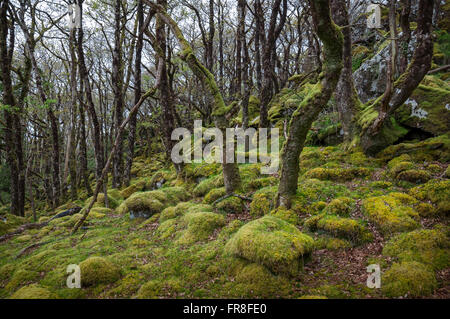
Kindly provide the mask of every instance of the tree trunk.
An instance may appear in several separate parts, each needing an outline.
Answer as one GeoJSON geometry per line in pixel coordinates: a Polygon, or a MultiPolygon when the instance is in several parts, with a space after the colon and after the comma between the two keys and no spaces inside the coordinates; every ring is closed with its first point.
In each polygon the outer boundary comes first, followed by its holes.
{"type": "MultiPolygon", "coordinates": [[[[136,44],[136,51],[134,73],[134,103],[137,104],[140,98],[142,93],[141,91],[142,87],[141,80],[141,63],[143,44],[143,39],[144,27],[143,4],[142,0],[139,0],[138,5],[137,11],[138,29],[138,36],[136,44]]],[[[137,114],[133,114],[130,118],[129,126],[128,145],[128,153],[125,171],[124,180],[124,185],[129,186],[130,185],[131,175],[131,169],[133,161],[134,153],[137,119],[137,114]]]]}
{"type": "MultiPolygon", "coordinates": [[[[114,19],[115,23],[114,36],[114,47],[112,61],[112,82],[114,97],[115,127],[117,131],[123,120],[123,110],[124,106],[123,93],[123,72],[122,53],[121,20],[122,22],[121,13],[121,0],[115,0],[115,6],[114,19]]],[[[116,154],[113,161],[112,188],[120,188],[122,183],[123,161],[123,140],[122,136],[119,136],[119,142],[116,154]]]]}
{"type": "Polygon", "coordinates": [[[272,6],[271,18],[270,19],[269,28],[267,32],[267,38],[264,44],[263,56],[262,58],[263,72],[262,87],[260,93],[260,111],[259,128],[269,128],[268,113],[268,106],[273,95],[273,85],[274,65],[273,52],[275,49],[276,42],[282,30],[286,20],[287,10],[287,0],[279,0],[275,0],[272,6]],[[280,20],[277,26],[277,19],[279,13],[280,15],[280,20]],[[283,11],[281,11],[281,2],[283,1],[283,11]]]}
{"type": "Polygon", "coordinates": [[[336,103],[343,129],[345,142],[349,142],[353,137],[353,124],[354,116],[359,110],[360,104],[354,84],[352,73],[352,45],[351,32],[347,8],[344,0],[332,0],[332,11],[333,19],[337,25],[343,27],[342,32],[344,37],[343,52],[343,67],[335,93],[336,103]]]}
{"type": "MultiPolygon", "coordinates": [[[[158,16],[169,26],[179,43],[182,51],[181,50],[180,58],[187,63],[194,74],[197,77],[205,84],[214,100],[214,104],[213,115],[216,127],[220,129],[224,132],[228,123],[226,116],[227,109],[224,102],[223,97],[211,72],[203,65],[200,62],[194,54],[192,48],[183,35],[177,24],[166,12],[163,7],[148,0],[143,0],[149,5],[158,12],[158,16]]],[[[227,194],[233,193],[235,190],[239,189],[241,185],[241,181],[238,167],[236,163],[228,163],[226,160],[226,153],[224,148],[223,154],[224,156],[222,163],[224,182],[227,194]]]]}
{"type": "MultiPolygon", "coordinates": [[[[16,156],[17,140],[11,130],[14,126],[14,122],[16,102],[14,97],[11,76],[11,68],[12,56],[9,54],[7,42],[8,36],[8,25],[7,13],[9,4],[9,0],[4,0],[0,5],[0,56],[1,78],[3,87],[2,90],[2,94],[3,104],[9,107],[4,107],[5,125],[3,129],[5,147],[7,156],[6,156],[10,171],[10,192],[11,200],[10,213],[16,215],[23,216],[23,203],[21,200],[21,195],[19,189],[19,175],[18,160],[16,156]]],[[[10,46],[9,50],[14,50],[10,46]]]]}
{"type": "Polygon", "coordinates": [[[292,115],[288,132],[288,137],[283,147],[281,161],[281,174],[277,197],[277,206],[290,207],[292,198],[296,194],[299,171],[299,157],[304,146],[306,136],[313,122],[328,102],[337,85],[343,65],[342,57],[343,51],[343,37],[342,33],[332,20],[330,14],[330,0],[310,0],[310,6],[313,19],[319,37],[323,43],[324,59],[322,73],[320,81],[302,102],[296,111],[292,115]]]}

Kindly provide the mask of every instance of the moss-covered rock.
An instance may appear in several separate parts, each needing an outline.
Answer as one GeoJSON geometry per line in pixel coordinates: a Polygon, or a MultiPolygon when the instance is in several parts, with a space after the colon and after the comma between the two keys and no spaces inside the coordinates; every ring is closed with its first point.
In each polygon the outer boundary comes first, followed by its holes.
{"type": "Polygon", "coordinates": [[[231,214],[236,214],[242,212],[243,208],[243,203],[242,199],[239,198],[234,196],[231,196],[217,203],[215,207],[220,211],[223,212],[231,214]]]}
{"type": "Polygon", "coordinates": [[[265,267],[259,264],[251,263],[244,266],[237,271],[236,270],[235,281],[231,287],[233,296],[244,298],[244,297],[251,298],[263,298],[284,297],[288,296],[289,288],[289,281],[283,276],[273,274],[265,267]]]}
{"type": "Polygon", "coordinates": [[[226,221],[224,216],[211,212],[194,212],[185,214],[181,219],[181,227],[185,228],[177,242],[181,244],[189,244],[200,241],[207,240],[213,233],[217,229],[225,225],[226,221]]]}
{"type": "Polygon", "coordinates": [[[400,193],[391,193],[388,195],[368,198],[362,201],[362,210],[369,220],[377,226],[383,234],[390,235],[399,232],[407,231],[415,229],[420,226],[418,219],[419,214],[414,210],[413,205],[417,203],[417,200],[406,194],[400,193]]]}
{"type": "Polygon", "coordinates": [[[403,296],[412,297],[418,297],[427,296],[431,294],[437,286],[437,282],[434,273],[426,266],[418,262],[403,262],[394,264],[382,277],[382,292],[389,297],[399,297],[403,296]]]}
{"type": "Polygon", "coordinates": [[[295,211],[291,210],[289,210],[283,207],[280,207],[276,209],[271,211],[270,214],[271,215],[286,221],[294,225],[298,225],[300,221],[299,217],[295,211]]]}
{"type": "Polygon", "coordinates": [[[355,205],[355,201],[352,199],[348,197],[340,197],[335,199],[334,199],[326,206],[324,211],[328,214],[343,216],[348,216],[351,212],[353,209],[355,205]]]}
{"type": "Polygon", "coordinates": [[[423,183],[425,183],[430,180],[431,176],[430,173],[424,170],[408,169],[410,170],[404,170],[400,172],[397,176],[397,180],[405,181],[418,184],[423,183]]]}
{"type": "MultiPolygon", "coordinates": [[[[153,215],[162,211],[164,207],[164,205],[160,200],[156,198],[156,194],[153,190],[148,192],[139,192],[132,195],[121,204],[121,206],[125,206],[124,212],[129,212],[137,216],[139,214],[143,215],[147,218],[153,215]]],[[[119,212],[122,213],[122,211],[119,212]]]]}
{"type": "Polygon", "coordinates": [[[439,161],[445,163],[450,162],[450,133],[448,133],[443,135],[418,142],[405,142],[389,146],[380,152],[377,157],[389,160],[404,154],[408,154],[409,158],[417,162],[430,161],[439,161]]]}
{"type": "Polygon", "coordinates": [[[309,236],[302,233],[294,226],[274,216],[264,216],[245,225],[229,240],[225,248],[227,254],[242,258],[263,265],[276,274],[281,273],[292,275],[296,275],[303,264],[303,258],[309,255],[313,249],[314,243],[313,239],[309,236]]]}
{"type": "Polygon", "coordinates": [[[196,196],[203,196],[207,194],[210,191],[215,188],[218,188],[224,186],[223,176],[221,175],[217,175],[208,178],[202,181],[194,188],[193,193],[196,196]]]}
{"type": "MultiPolygon", "coordinates": [[[[105,198],[104,193],[99,193],[93,207],[105,207],[105,198]]],[[[108,192],[108,203],[109,207],[114,209],[115,208],[119,206],[119,202],[110,194],[108,192]]],[[[90,197],[85,201],[85,205],[89,205],[93,198],[94,197],[90,197]]]]}
{"type": "Polygon", "coordinates": [[[137,294],[137,298],[142,299],[156,299],[161,295],[163,286],[161,282],[160,281],[152,280],[142,285],[139,290],[137,294]]]}
{"type": "Polygon", "coordinates": [[[45,288],[39,286],[35,284],[31,285],[30,285],[23,287],[15,292],[10,298],[11,299],[54,299],[56,298],[54,294],[52,292],[45,288]]]}
{"type": "Polygon", "coordinates": [[[402,161],[392,166],[389,171],[390,175],[395,178],[398,174],[403,172],[404,171],[410,170],[414,168],[415,166],[412,162],[404,161],[402,161]]]}
{"type": "Polygon", "coordinates": [[[39,273],[35,271],[23,269],[17,269],[19,270],[15,271],[7,285],[5,287],[6,291],[10,291],[14,290],[20,286],[24,285],[29,284],[36,281],[39,277],[39,273]]]}
{"type": "Polygon", "coordinates": [[[423,85],[419,85],[405,103],[395,113],[395,118],[399,123],[408,127],[420,129],[435,136],[447,133],[449,128],[447,123],[450,123],[450,110],[446,108],[450,100],[450,91],[443,88],[439,88],[423,85]]]}
{"type": "Polygon", "coordinates": [[[310,170],[305,173],[304,177],[311,179],[327,180],[338,181],[346,181],[351,180],[357,178],[363,178],[369,176],[371,173],[371,169],[363,167],[345,168],[329,168],[319,167],[310,170]]]}
{"type": "Polygon", "coordinates": [[[437,206],[437,213],[448,214],[450,211],[450,200],[449,202],[450,194],[450,180],[446,179],[441,180],[433,179],[424,184],[411,189],[409,193],[416,198],[423,201],[428,200],[437,206]]]}
{"type": "Polygon", "coordinates": [[[349,218],[342,217],[334,215],[324,214],[320,215],[317,215],[310,218],[305,221],[305,225],[308,229],[312,231],[321,230],[326,232],[333,236],[345,238],[357,243],[369,240],[372,237],[371,234],[363,224],[362,222],[349,218]]]}
{"type": "Polygon", "coordinates": [[[427,265],[437,270],[443,269],[450,266],[450,241],[445,229],[440,228],[436,228],[431,230],[417,230],[407,233],[401,234],[393,238],[387,243],[383,249],[383,254],[389,256],[397,258],[401,261],[416,261],[427,265]]]}
{"type": "Polygon", "coordinates": [[[5,234],[9,231],[24,223],[25,222],[25,218],[7,213],[5,214],[0,216],[4,220],[0,220],[0,236],[5,234]]]}
{"type": "Polygon", "coordinates": [[[192,212],[208,212],[213,210],[212,206],[205,204],[199,204],[188,202],[182,202],[180,203],[179,203],[175,206],[168,207],[164,209],[161,213],[159,218],[159,222],[161,223],[169,219],[175,218],[184,214],[192,212]]]}
{"type": "Polygon", "coordinates": [[[226,192],[225,187],[220,187],[222,188],[215,188],[208,192],[204,198],[203,203],[207,204],[211,204],[215,202],[218,199],[226,195],[226,192]]]}
{"type": "Polygon", "coordinates": [[[255,192],[252,198],[252,202],[250,204],[250,215],[254,217],[259,217],[263,216],[271,211],[274,206],[273,201],[276,195],[277,189],[276,187],[267,187],[259,190],[255,192]]]}
{"type": "Polygon", "coordinates": [[[80,268],[81,278],[81,284],[84,286],[91,286],[104,283],[111,283],[117,281],[120,277],[120,269],[108,260],[104,258],[94,256],[96,257],[90,257],[79,264],[80,268]]]}

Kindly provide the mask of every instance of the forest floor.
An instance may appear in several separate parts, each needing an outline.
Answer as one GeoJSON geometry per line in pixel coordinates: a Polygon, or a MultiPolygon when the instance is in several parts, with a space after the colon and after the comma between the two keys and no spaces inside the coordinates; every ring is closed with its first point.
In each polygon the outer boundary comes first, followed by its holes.
{"type": "MultiPolygon", "coordinates": [[[[48,221],[52,216],[76,206],[83,207],[81,213],[51,220],[45,227],[28,230],[0,241],[0,298],[324,298],[450,298],[450,230],[449,225],[450,171],[448,167],[450,139],[449,134],[425,141],[391,146],[375,158],[369,158],[359,151],[348,152],[337,146],[306,148],[301,157],[299,188],[290,210],[274,210],[272,203],[278,186],[278,176],[260,175],[260,164],[240,164],[243,188],[240,197],[223,198],[224,192],[220,164],[190,164],[185,167],[186,177],[179,180],[171,167],[164,167],[159,154],[148,158],[141,156],[134,162],[132,186],[108,192],[109,208],[104,207],[104,195],[100,196],[85,225],[74,235],[68,235],[89,202],[87,194],[80,191],[79,200],[70,201],[55,209],[38,206],[38,222],[48,221]],[[378,264],[381,270],[381,289],[367,287],[367,265],[378,264]],[[81,270],[81,289],[67,287],[67,267],[71,264],[79,265],[81,270]],[[144,213],[148,218],[130,218],[144,213]]],[[[25,219],[1,212],[5,222],[0,221],[0,236],[10,233],[22,224],[33,221],[29,206],[25,219]]]]}

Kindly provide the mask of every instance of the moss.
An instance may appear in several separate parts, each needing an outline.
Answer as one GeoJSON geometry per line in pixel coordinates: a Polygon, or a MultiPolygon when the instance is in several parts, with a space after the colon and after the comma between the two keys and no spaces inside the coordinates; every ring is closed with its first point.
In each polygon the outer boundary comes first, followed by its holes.
{"type": "Polygon", "coordinates": [[[215,202],[218,199],[226,195],[225,187],[220,187],[222,188],[217,188],[213,189],[207,193],[207,194],[204,198],[203,203],[207,204],[211,204],[215,202]]]}
{"type": "Polygon", "coordinates": [[[215,188],[222,187],[224,184],[222,175],[216,175],[218,176],[213,176],[206,179],[202,181],[194,188],[193,193],[196,196],[202,196],[206,195],[209,191],[215,188]]]}
{"type": "Polygon", "coordinates": [[[430,173],[424,170],[419,170],[412,169],[408,170],[405,170],[401,172],[397,175],[397,179],[400,180],[418,184],[425,183],[429,180],[431,179],[431,177],[430,173]]]}
{"type": "Polygon", "coordinates": [[[236,283],[232,286],[233,294],[237,297],[247,297],[253,298],[257,297],[262,298],[284,297],[288,296],[289,288],[289,282],[286,278],[279,275],[278,276],[273,274],[264,266],[254,263],[250,263],[238,271],[235,277],[236,283]]]}
{"type": "Polygon", "coordinates": [[[12,264],[6,264],[0,267],[0,282],[7,280],[11,277],[15,269],[15,266],[12,264]]]}
{"type": "Polygon", "coordinates": [[[414,91],[403,106],[402,106],[395,111],[395,117],[398,122],[403,125],[410,128],[417,128],[434,136],[437,136],[448,132],[448,124],[450,121],[450,111],[445,108],[450,98],[450,90],[447,83],[434,77],[427,76],[422,82],[414,91]]]}
{"type": "Polygon", "coordinates": [[[6,213],[0,217],[3,217],[4,219],[0,221],[0,236],[5,234],[11,230],[24,223],[25,222],[25,218],[6,213]]]}
{"type": "Polygon", "coordinates": [[[351,212],[353,209],[355,205],[355,201],[353,199],[346,197],[340,197],[335,199],[334,199],[326,206],[325,211],[328,214],[343,216],[348,216],[351,212]]]}
{"type": "Polygon", "coordinates": [[[35,271],[28,270],[22,269],[20,269],[15,272],[11,278],[11,279],[5,287],[5,289],[9,291],[14,290],[20,286],[31,283],[35,281],[39,278],[39,273],[35,271]]]}
{"type": "Polygon", "coordinates": [[[430,295],[437,287],[437,282],[434,273],[431,271],[423,264],[416,262],[395,263],[382,277],[382,292],[389,297],[399,297],[403,296],[412,297],[421,297],[430,295]]]}
{"type": "Polygon", "coordinates": [[[176,204],[179,202],[185,201],[189,199],[189,195],[187,191],[186,191],[184,187],[176,186],[175,187],[171,187],[163,188],[161,190],[165,195],[166,193],[168,203],[174,205],[172,204],[176,204]]]}
{"type": "Polygon", "coordinates": [[[439,174],[442,170],[440,165],[434,164],[429,164],[426,168],[426,170],[432,174],[439,174]]]}
{"type": "Polygon", "coordinates": [[[387,166],[389,169],[390,170],[398,164],[402,162],[411,162],[412,159],[411,158],[408,154],[403,154],[401,155],[396,157],[392,159],[388,162],[387,166]]]}
{"type": "Polygon", "coordinates": [[[55,295],[47,289],[38,286],[33,284],[28,286],[23,287],[14,293],[10,298],[11,299],[55,299],[55,295]]]}
{"type": "Polygon", "coordinates": [[[177,243],[184,244],[189,244],[200,241],[207,240],[213,233],[217,229],[225,225],[226,221],[222,215],[210,212],[196,212],[194,213],[188,213],[182,217],[181,222],[182,227],[186,227],[179,239],[178,238],[177,243]]]}
{"type": "Polygon", "coordinates": [[[321,230],[326,232],[333,236],[346,238],[354,242],[362,242],[370,240],[372,238],[371,234],[361,222],[350,218],[345,218],[333,215],[321,214],[322,215],[317,215],[307,219],[304,224],[308,229],[312,231],[321,230]]]}
{"type": "Polygon", "coordinates": [[[327,180],[338,181],[348,181],[357,178],[363,178],[369,176],[371,173],[371,169],[362,167],[348,168],[327,168],[319,167],[310,170],[305,173],[304,177],[311,179],[327,180]]]}
{"type": "Polygon", "coordinates": [[[422,201],[426,200],[430,201],[437,206],[437,213],[447,214],[450,210],[449,202],[450,194],[450,180],[445,179],[443,180],[431,180],[424,184],[411,189],[408,193],[411,195],[422,201]]]}
{"type": "Polygon", "coordinates": [[[163,240],[173,236],[175,233],[177,229],[177,221],[174,219],[168,219],[160,224],[156,231],[156,235],[157,234],[159,238],[163,240]]]}
{"type": "MultiPolygon", "coordinates": [[[[99,193],[93,207],[105,207],[105,198],[104,193],[99,193]]],[[[110,208],[116,208],[119,206],[119,202],[112,196],[108,192],[108,203],[110,208]]],[[[90,197],[85,201],[85,205],[89,205],[93,198],[94,197],[90,197]]]]}
{"type": "Polygon", "coordinates": [[[318,299],[318,300],[323,299],[329,299],[325,296],[313,295],[305,295],[298,298],[301,299],[305,299],[309,300],[318,299]]]}
{"type": "Polygon", "coordinates": [[[415,166],[413,163],[405,161],[404,161],[396,164],[390,168],[389,172],[391,176],[395,178],[400,173],[404,171],[413,169],[415,166]]]}
{"type": "Polygon", "coordinates": [[[278,184],[278,179],[274,177],[267,177],[263,178],[251,179],[245,184],[244,190],[249,191],[254,191],[263,188],[271,186],[274,186],[278,184]]]}
{"type": "Polygon", "coordinates": [[[418,142],[408,142],[392,145],[386,148],[377,155],[377,157],[389,160],[404,154],[408,154],[410,158],[417,162],[430,161],[439,161],[445,163],[450,161],[450,134],[448,133],[443,135],[418,142]]]}
{"type": "Polygon", "coordinates": [[[321,201],[327,201],[331,198],[337,197],[346,196],[350,193],[346,187],[330,181],[323,181],[316,179],[308,179],[306,180],[301,180],[299,183],[297,193],[293,199],[292,208],[295,211],[299,214],[311,213],[311,205],[316,202],[321,201]]]}
{"type": "Polygon", "coordinates": [[[221,201],[216,204],[216,208],[220,211],[231,214],[236,214],[242,212],[243,208],[243,202],[240,198],[233,196],[232,196],[221,201]]]}
{"type": "Polygon", "coordinates": [[[411,207],[418,202],[415,199],[403,193],[391,193],[388,195],[368,198],[362,201],[362,211],[368,218],[368,219],[378,227],[384,235],[389,235],[399,232],[412,230],[419,227],[418,218],[418,213],[411,207]]]}
{"type": "Polygon", "coordinates": [[[281,273],[291,275],[297,275],[303,263],[303,258],[309,255],[313,248],[314,242],[312,238],[302,233],[294,226],[274,216],[265,216],[244,225],[229,241],[224,249],[227,254],[242,258],[266,266],[268,269],[277,274],[281,273]]]}
{"type": "Polygon", "coordinates": [[[159,200],[156,197],[163,199],[164,196],[158,196],[162,192],[152,191],[147,192],[141,192],[135,193],[125,200],[119,208],[118,211],[119,213],[128,212],[144,212],[150,215],[150,216],[160,212],[164,209],[164,204],[159,200]]]}
{"type": "Polygon", "coordinates": [[[142,299],[155,299],[159,297],[162,293],[162,290],[163,286],[161,282],[154,280],[152,280],[142,285],[139,290],[137,294],[137,298],[142,299]]]}
{"type": "Polygon", "coordinates": [[[286,209],[282,207],[280,207],[270,212],[270,215],[279,218],[292,224],[295,225],[299,224],[300,220],[299,217],[295,211],[286,209]]]}
{"type": "Polygon", "coordinates": [[[400,261],[416,261],[427,265],[437,270],[443,269],[450,266],[449,239],[444,229],[437,228],[430,230],[418,230],[396,236],[386,244],[383,250],[383,255],[399,258],[400,261]]]}
{"type": "Polygon", "coordinates": [[[436,212],[433,206],[434,205],[432,205],[428,203],[419,203],[416,207],[416,209],[421,217],[428,217],[432,215],[436,212]]]}
{"type": "Polygon", "coordinates": [[[259,217],[263,216],[271,211],[273,207],[273,201],[276,195],[277,189],[276,187],[267,187],[259,190],[253,195],[252,200],[250,204],[250,215],[254,217],[259,217]]]}
{"type": "Polygon", "coordinates": [[[447,167],[444,174],[445,177],[450,179],[450,165],[448,166],[447,167]]]}
{"type": "Polygon", "coordinates": [[[125,199],[126,199],[131,196],[131,195],[137,191],[138,191],[138,187],[134,184],[132,184],[121,191],[121,196],[125,199]]]}
{"type": "Polygon", "coordinates": [[[81,282],[83,286],[91,286],[103,283],[111,283],[117,281],[120,277],[120,269],[106,259],[101,257],[89,257],[89,258],[80,263],[81,282]]]}

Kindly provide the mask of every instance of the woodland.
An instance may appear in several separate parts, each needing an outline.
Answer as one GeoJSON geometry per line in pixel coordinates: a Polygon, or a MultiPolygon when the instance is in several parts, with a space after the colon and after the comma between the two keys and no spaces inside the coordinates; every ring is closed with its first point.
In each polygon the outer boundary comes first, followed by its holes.
{"type": "Polygon", "coordinates": [[[372,298],[450,298],[450,2],[446,0],[0,0],[0,299],[229,298],[359,299],[372,298]],[[195,134],[195,121],[201,121],[200,140],[188,136],[189,152],[219,139],[206,134],[211,130],[269,131],[266,150],[255,136],[245,135],[243,144],[233,138],[231,156],[224,156],[227,142],[215,147],[212,152],[220,161],[174,161],[172,153],[180,139],[172,133],[180,127],[195,134]],[[263,173],[269,159],[277,166],[276,172],[263,173]],[[380,276],[378,285],[370,285],[372,276],[380,276]],[[78,269],[79,279],[73,279],[70,269],[78,269]]]}

